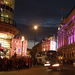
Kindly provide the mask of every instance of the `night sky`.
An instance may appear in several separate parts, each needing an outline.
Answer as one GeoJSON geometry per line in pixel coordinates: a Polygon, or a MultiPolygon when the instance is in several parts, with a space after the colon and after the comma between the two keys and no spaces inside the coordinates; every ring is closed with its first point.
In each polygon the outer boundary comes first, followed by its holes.
{"type": "Polygon", "coordinates": [[[19,36],[24,35],[25,37],[28,41],[28,46],[26,47],[31,48],[32,48],[34,44],[34,31],[35,31],[33,27],[35,24],[39,26],[38,27],[36,34],[36,38],[39,43],[42,39],[42,38],[46,38],[47,36],[51,34],[55,34],[57,37],[57,28],[59,25],[61,21],[61,14],[63,14],[63,17],[67,17],[70,12],[75,5],[75,0],[16,0],[15,5],[14,16],[14,20],[15,20],[17,24],[17,28],[19,31],[18,37],[19,36]],[[62,10],[62,8],[65,8],[65,10],[62,10]]]}

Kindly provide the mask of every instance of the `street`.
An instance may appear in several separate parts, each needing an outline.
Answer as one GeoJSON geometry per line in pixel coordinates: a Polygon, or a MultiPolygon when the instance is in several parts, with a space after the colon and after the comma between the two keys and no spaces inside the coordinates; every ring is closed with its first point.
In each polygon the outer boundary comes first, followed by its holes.
{"type": "Polygon", "coordinates": [[[11,71],[2,71],[1,70],[0,75],[75,75],[75,68],[71,65],[64,65],[63,68],[63,70],[55,70],[47,69],[47,67],[41,66],[37,66],[31,67],[28,69],[24,69],[11,71]]]}

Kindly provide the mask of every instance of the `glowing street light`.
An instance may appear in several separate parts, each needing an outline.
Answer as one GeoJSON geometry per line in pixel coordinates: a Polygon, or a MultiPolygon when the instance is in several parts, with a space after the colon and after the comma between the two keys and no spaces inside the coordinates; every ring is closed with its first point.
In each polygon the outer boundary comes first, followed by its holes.
{"type": "Polygon", "coordinates": [[[36,24],[34,27],[35,31],[37,28],[36,24]]]}
{"type": "Polygon", "coordinates": [[[25,41],[24,36],[22,36],[22,40],[21,38],[22,44],[21,54],[21,58],[22,57],[23,45],[24,39],[25,41]]]}
{"type": "Polygon", "coordinates": [[[36,35],[36,31],[38,27],[37,26],[36,24],[34,27],[35,31],[34,40],[34,45],[35,47],[36,35]]]}

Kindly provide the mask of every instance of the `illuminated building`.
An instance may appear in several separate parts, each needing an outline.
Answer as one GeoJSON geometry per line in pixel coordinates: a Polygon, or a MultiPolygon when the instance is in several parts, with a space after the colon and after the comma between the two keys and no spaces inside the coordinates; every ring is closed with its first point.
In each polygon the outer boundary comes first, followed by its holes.
{"type": "MultiPolygon", "coordinates": [[[[4,47],[4,49],[7,48],[8,50],[6,57],[8,57],[9,58],[11,50],[11,43],[12,37],[13,39],[15,35],[19,33],[19,32],[16,28],[16,22],[13,20],[14,12],[15,0],[0,0],[0,47],[4,47]]],[[[3,54],[1,51],[0,53],[2,53],[0,56],[3,56],[3,54]]]]}
{"type": "Polygon", "coordinates": [[[17,38],[13,38],[12,41],[11,48],[12,46],[11,53],[11,57],[15,55],[13,54],[17,54],[17,57],[21,57],[21,49],[22,51],[22,56],[26,56],[27,50],[27,40],[24,40],[23,43],[23,51],[22,48],[22,42],[20,37],[15,37],[17,38]]]}
{"type": "Polygon", "coordinates": [[[47,51],[51,50],[56,51],[56,46],[55,35],[51,35],[47,37],[46,40],[42,40],[42,51],[47,51]]]}
{"type": "Polygon", "coordinates": [[[37,55],[35,56],[40,55],[45,56],[47,51],[56,51],[56,46],[55,35],[53,34],[54,35],[47,36],[45,40],[44,38],[40,41],[42,42],[40,42],[32,48],[33,53],[37,55]]]}
{"type": "Polygon", "coordinates": [[[57,42],[56,47],[58,50],[58,35],[57,38],[57,42]]]}
{"type": "Polygon", "coordinates": [[[59,25],[58,30],[57,34],[58,32],[58,50],[56,50],[60,53],[60,57],[62,57],[64,61],[65,59],[68,60],[68,59],[71,60],[75,59],[75,6],[66,18],[64,18],[63,22],[62,20],[60,24],[59,25]]]}

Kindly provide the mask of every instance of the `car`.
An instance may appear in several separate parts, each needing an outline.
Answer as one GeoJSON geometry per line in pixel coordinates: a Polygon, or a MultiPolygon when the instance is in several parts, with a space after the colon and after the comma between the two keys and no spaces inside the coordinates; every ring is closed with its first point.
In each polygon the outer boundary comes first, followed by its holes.
{"type": "Polygon", "coordinates": [[[59,69],[62,69],[63,67],[63,62],[59,61],[61,60],[56,59],[52,59],[47,61],[46,61],[44,65],[46,67],[48,67],[48,69],[57,69],[55,70],[59,69]]]}

